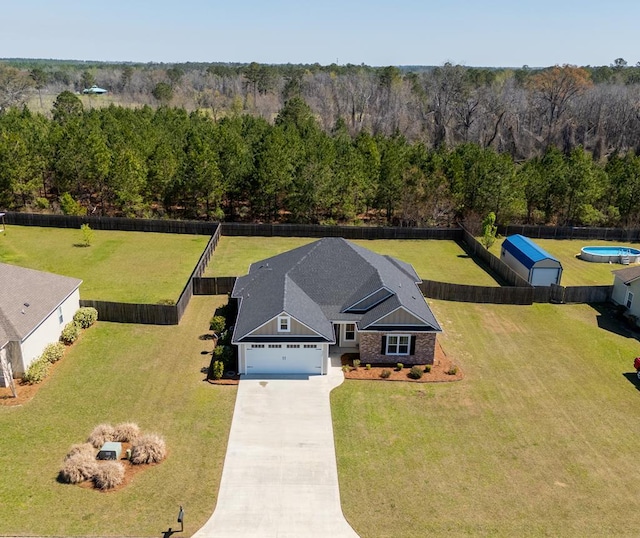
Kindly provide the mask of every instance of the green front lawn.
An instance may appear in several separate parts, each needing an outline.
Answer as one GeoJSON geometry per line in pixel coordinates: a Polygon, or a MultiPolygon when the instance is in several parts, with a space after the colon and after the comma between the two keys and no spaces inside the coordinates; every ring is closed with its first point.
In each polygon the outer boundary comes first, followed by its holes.
{"type": "Polygon", "coordinates": [[[458,383],[426,385],[348,381],[331,394],[343,511],[362,538],[448,536],[635,536],[638,532],[632,516],[634,500],[640,498],[640,468],[636,463],[640,441],[640,393],[632,363],[640,348],[636,340],[598,327],[600,314],[590,306],[537,304],[530,306],[476,305],[433,300],[432,308],[446,331],[440,338],[446,353],[460,364],[467,377],[458,383]]]}
{"type": "Polygon", "coordinates": [[[81,230],[22,226],[7,226],[6,232],[0,234],[0,262],[8,263],[82,279],[81,298],[87,299],[134,303],[155,303],[162,300],[177,300],[206,245],[209,238],[204,236],[136,232],[94,231],[94,239],[90,247],[77,246],[82,242],[81,230]]]}
{"type": "Polygon", "coordinates": [[[170,526],[174,528],[179,504],[185,506],[185,536],[192,534],[209,518],[215,506],[237,389],[231,386],[216,386],[206,383],[200,369],[209,364],[212,342],[198,338],[208,332],[208,319],[226,297],[193,297],[179,326],[132,325],[100,322],[82,335],[32,400],[21,407],[0,407],[0,535],[57,536],[158,536],[170,526]],[[104,493],[78,486],[58,483],[56,478],[63,459],[71,444],[83,442],[95,425],[105,422],[114,423],[134,421],[146,432],[157,432],[165,438],[169,453],[166,461],[139,472],[122,490],[104,493]]]}
{"type": "MultiPolygon", "coordinates": [[[[582,260],[578,256],[584,246],[608,246],[623,245],[638,248],[638,244],[614,242],[598,240],[563,240],[531,238],[533,242],[555,257],[561,262],[563,269],[561,284],[565,286],[608,285],[613,284],[613,278],[612,271],[627,267],[619,264],[595,263],[582,260]]],[[[492,253],[500,258],[500,249],[503,239],[498,239],[491,249],[492,253]]]]}
{"type": "MultiPolygon", "coordinates": [[[[444,240],[354,240],[353,242],[380,254],[387,254],[412,264],[420,278],[463,284],[490,286],[498,286],[497,282],[462,249],[457,242],[444,240]]],[[[317,240],[312,238],[248,237],[223,236],[208,266],[205,276],[239,276],[247,273],[250,264],[317,240]]]]}

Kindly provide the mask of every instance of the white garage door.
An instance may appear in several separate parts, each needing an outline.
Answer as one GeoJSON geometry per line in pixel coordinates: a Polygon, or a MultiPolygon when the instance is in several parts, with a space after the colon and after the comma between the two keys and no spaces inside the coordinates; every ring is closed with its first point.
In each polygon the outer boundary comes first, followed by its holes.
{"type": "Polygon", "coordinates": [[[247,370],[247,374],[322,374],[322,351],[319,346],[316,348],[305,348],[301,345],[298,347],[288,347],[285,343],[279,348],[268,347],[260,348],[247,348],[245,354],[247,370]]]}
{"type": "Polygon", "coordinates": [[[552,284],[557,284],[558,274],[561,269],[555,268],[534,268],[532,273],[531,286],[548,286],[552,284]]]}

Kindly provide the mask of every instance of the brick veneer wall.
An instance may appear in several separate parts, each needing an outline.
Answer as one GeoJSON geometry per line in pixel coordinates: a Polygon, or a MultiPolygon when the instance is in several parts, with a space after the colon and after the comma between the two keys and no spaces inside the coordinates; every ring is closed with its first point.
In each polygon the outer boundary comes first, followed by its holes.
{"type": "Polygon", "coordinates": [[[382,342],[382,334],[378,333],[360,333],[359,338],[360,359],[363,364],[370,363],[394,363],[401,362],[406,365],[419,364],[433,364],[434,360],[436,337],[436,333],[404,333],[416,337],[415,348],[415,355],[384,355],[380,353],[382,342]]]}

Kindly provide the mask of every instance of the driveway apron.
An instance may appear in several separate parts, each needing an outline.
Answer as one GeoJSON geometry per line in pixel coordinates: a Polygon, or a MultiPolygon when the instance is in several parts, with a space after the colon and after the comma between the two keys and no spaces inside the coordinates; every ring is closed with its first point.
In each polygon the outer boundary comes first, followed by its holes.
{"type": "Polygon", "coordinates": [[[329,396],[330,391],[343,381],[342,372],[334,366],[326,376],[246,377],[240,381],[216,509],[209,521],[194,536],[198,538],[253,537],[301,538],[309,537],[352,538],[358,536],[345,520],[341,510],[329,396]]]}

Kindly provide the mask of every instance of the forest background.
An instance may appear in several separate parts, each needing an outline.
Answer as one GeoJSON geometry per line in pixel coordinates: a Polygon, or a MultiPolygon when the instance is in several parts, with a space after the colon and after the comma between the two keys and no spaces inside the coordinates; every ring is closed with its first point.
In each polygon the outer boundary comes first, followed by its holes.
{"type": "Polygon", "coordinates": [[[567,65],[533,69],[477,68],[448,64],[437,67],[371,67],[364,65],[166,64],[115,64],[52,60],[4,60],[0,62],[0,209],[90,214],[280,222],[399,224],[409,226],[447,226],[463,218],[472,223],[493,210],[501,224],[518,222],[570,225],[638,226],[640,219],[640,69],[619,57],[610,66],[582,67],[567,65]],[[109,90],[105,96],[81,93],[94,84],[109,90]]]}

